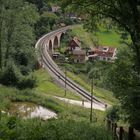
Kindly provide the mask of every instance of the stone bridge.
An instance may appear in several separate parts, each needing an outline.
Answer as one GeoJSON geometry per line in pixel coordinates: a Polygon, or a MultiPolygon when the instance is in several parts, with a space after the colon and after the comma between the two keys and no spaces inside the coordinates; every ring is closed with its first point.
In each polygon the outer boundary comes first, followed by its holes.
{"type": "Polygon", "coordinates": [[[70,29],[70,25],[69,27],[63,28],[64,29],[56,32],[52,32],[54,33],[48,37],[46,41],[46,46],[47,50],[51,56],[53,54],[55,49],[60,47],[60,43],[62,38],[68,29],[70,29]]]}

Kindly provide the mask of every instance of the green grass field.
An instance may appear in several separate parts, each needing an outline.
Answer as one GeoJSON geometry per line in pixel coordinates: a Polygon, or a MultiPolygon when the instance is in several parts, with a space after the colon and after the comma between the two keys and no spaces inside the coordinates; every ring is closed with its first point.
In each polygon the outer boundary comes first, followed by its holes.
{"type": "MultiPolygon", "coordinates": [[[[84,41],[86,45],[90,47],[94,47],[93,41],[95,40],[92,38],[97,37],[99,45],[114,47],[119,48],[124,46],[125,45],[121,43],[121,35],[114,30],[116,29],[110,29],[108,32],[104,27],[100,27],[99,29],[100,30],[95,33],[92,33],[88,32],[84,29],[82,25],[77,25],[73,26],[72,30],[75,35],[79,37],[79,39],[83,41],[83,43],[84,41]]],[[[129,44],[131,42],[130,37],[128,40],[129,44]]]]}
{"type": "Polygon", "coordinates": [[[108,31],[108,33],[105,29],[101,29],[101,31],[97,32],[97,36],[99,41],[99,45],[107,46],[116,47],[118,48],[121,47],[122,44],[120,42],[120,35],[115,32],[115,30],[108,31]]]}

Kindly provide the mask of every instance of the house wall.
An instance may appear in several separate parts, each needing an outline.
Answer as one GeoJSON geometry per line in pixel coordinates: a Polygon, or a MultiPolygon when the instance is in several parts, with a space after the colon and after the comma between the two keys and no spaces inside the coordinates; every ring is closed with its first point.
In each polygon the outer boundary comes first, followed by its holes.
{"type": "Polygon", "coordinates": [[[85,55],[73,55],[74,61],[76,63],[84,63],[85,61],[85,55]]]}

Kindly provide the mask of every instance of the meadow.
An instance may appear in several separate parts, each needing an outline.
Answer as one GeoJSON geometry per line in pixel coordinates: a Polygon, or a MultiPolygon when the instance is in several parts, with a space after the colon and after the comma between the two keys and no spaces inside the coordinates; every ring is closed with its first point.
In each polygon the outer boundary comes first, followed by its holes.
{"type": "MultiPolygon", "coordinates": [[[[101,26],[100,25],[99,30],[91,32],[88,32],[85,28],[84,30],[83,25],[74,25],[72,29],[72,32],[83,42],[90,48],[95,47],[94,41],[95,43],[95,41],[99,42],[96,44],[103,46],[108,46],[118,48],[118,49],[124,46],[124,45],[126,46],[122,41],[121,36],[121,32],[118,32],[117,29],[113,28],[109,30],[108,31],[105,27],[101,26]]],[[[131,41],[130,37],[129,36],[127,42],[130,43],[131,41]]]]}

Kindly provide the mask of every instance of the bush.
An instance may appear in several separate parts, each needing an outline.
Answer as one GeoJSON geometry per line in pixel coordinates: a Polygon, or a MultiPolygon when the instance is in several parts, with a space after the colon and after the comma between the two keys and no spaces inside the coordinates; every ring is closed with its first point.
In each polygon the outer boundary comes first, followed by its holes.
{"type": "Polygon", "coordinates": [[[17,86],[19,89],[32,88],[34,88],[36,85],[36,78],[32,75],[28,75],[30,76],[22,76],[19,80],[17,86]]]}
{"type": "Polygon", "coordinates": [[[107,118],[108,118],[112,120],[113,121],[118,121],[120,117],[119,115],[120,107],[118,106],[114,106],[112,107],[107,110],[107,116],[106,114],[107,118]]]}
{"type": "Polygon", "coordinates": [[[20,89],[28,88],[32,88],[35,87],[36,83],[36,80],[34,76],[32,75],[28,75],[26,76],[22,75],[22,74],[18,68],[14,65],[10,65],[0,71],[0,83],[4,85],[9,86],[18,87],[20,89]]]}
{"type": "Polygon", "coordinates": [[[15,66],[14,65],[10,65],[5,68],[1,70],[0,75],[0,83],[7,86],[16,86],[18,82],[19,78],[19,72],[15,66]]]}
{"type": "Polygon", "coordinates": [[[22,65],[21,67],[20,65],[20,71],[22,75],[28,75],[31,71],[32,70],[28,67],[22,65]]]}

